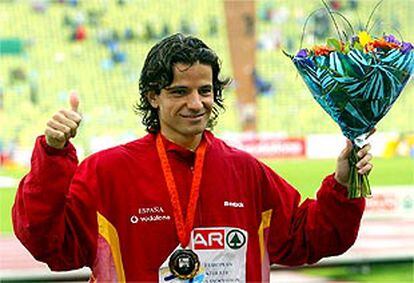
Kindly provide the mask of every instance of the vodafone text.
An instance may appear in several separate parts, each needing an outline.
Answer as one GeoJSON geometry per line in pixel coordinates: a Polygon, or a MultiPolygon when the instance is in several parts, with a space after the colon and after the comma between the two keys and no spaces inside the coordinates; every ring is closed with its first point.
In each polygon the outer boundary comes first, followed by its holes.
{"type": "Polygon", "coordinates": [[[138,208],[138,213],[137,215],[135,214],[130,217],[130,223],[135,224],[139,222],[150,222],[163,221],[167,221],[171,220],[171,216],[166,214],[163,208],[159,206],[155,206],[151,207],[148,207],[138,208]]]}

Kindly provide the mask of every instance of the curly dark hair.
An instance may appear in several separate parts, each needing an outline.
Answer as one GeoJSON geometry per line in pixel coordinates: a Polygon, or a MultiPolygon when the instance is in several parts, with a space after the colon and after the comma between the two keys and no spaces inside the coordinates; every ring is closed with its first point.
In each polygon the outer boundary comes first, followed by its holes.
{"type": "Polygon", "coordinates": [[[221,111],[225,109],[223,103],[222,92],[225,86],[229,83],[229,79],[220,80],[219,76],[221,65],[221,61],[214,51],[198,38],[177,33],[163,39],[154,46],[152,48],[148,54],[141,72],[139,84],[140,99],[134,106],[135,113],[142,115],[142,122],[146,127],[146,131],[154,133],[160,131],[160,124],[158,114],[158,109],[152,107],[148,100],[147,96],[149,92],[153,92],[159,95],[162,89],[170,85],[173,80],[173,66],[178,63],[192,65],[198,62],[202,64],[210,65],[212,68],[214,102],[211,116],[206,127],[211,128],[216,124],[216,120],[221,111]]]}

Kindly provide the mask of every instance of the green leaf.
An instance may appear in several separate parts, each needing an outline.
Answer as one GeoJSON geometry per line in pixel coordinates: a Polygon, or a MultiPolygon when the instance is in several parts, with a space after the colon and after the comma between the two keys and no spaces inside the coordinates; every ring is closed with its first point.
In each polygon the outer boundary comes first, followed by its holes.
{"type": "Polygon", "coordinates": [[[353,47],[358,50],[361,51],[365,50],[364,49],[362,45],[358,42],[355,42],[353,47]]]}
{"type": "Polygon", "coordinates": [[[327,45],[332,48],[333,48],[337,51],[341,51],[341,44],[339,40],[334,38],[331,38],[327,39],[327,45]]]}
{"type": "Polygon", "coordinates": [[[348,42],[347,41],[344,47],[344,53],[347,54],[350,52],[350,43],[348,42]]]}

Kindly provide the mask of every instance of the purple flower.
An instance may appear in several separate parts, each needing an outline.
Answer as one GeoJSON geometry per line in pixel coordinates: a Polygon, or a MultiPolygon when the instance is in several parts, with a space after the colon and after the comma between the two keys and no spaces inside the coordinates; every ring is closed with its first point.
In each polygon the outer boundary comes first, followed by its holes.
{"type": "Polygon", "coordinates": [[[401,52],[401,53],[405,54],[409,52],[414,49],[414,45],[408,42],[402,42],[401,49],[400,48],[401,52]]]}
{"type": "Polygon", "coordinates": [[[295,57],[302,58],[306,58],[308,56],[308,52],[307,49],[303,49],[299,50],[295,57]]]}
{"type": "Polygon", "coordinates": [[[391,35],[384,35],[383,38],[384,38],[386,42],[393,43],[400,45],[402,43],[396,39],[394,35],[390,34],[391,35]]]}
{"type": "Polygon", "coordinates": [[[355,35],[354,34],[351,38],[351,44],[352,46],[356,43],[354,42],[359,42],[359,37],[355,35]]]}

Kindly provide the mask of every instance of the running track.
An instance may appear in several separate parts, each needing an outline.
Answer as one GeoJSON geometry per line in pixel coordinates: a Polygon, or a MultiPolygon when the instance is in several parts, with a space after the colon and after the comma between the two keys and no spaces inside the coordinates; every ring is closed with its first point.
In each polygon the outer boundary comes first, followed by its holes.
{"type": "MultiPolygon", "coordinates": [[[[343,255],[324,259],[318,265],[329,264],[341,264],[355,262],[392,260],[397,259],[414,259],[414,219],[391,218],[379,220],[369,218],[363,220],[358,239],[353,247],[343,255]]],[[[46,265],[36,261],[32,257],[14,236],[0,236],[0,279],[10,279],[49,278],[62,279],[72,277],[86,277],[89,273],[88,269],[59,273],[50,272],[46,265]]],[[[289,271],[282,271],[278,270],[272,272],[271,282],[328,282],[321,278],[312,278],[289,271]]]]}

